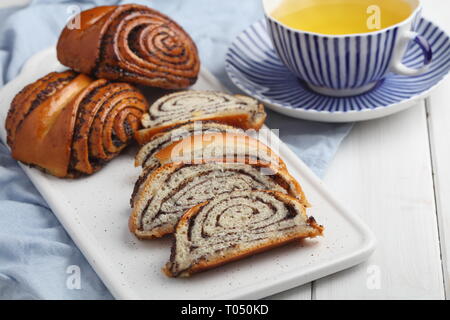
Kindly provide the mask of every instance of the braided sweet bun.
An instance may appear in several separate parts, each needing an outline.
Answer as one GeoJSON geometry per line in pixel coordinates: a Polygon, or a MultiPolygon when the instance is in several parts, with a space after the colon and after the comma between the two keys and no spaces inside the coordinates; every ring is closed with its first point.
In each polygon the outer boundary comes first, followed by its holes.
{"type": "Polygon", "coordinates": [[[143,116],[142,121],[144,128],[137,133],[136,138],[140,144],[146,143],[156,134],[168,128],[190,121],[204,121],[208,120],[222,123],[246,130],[251,129],[259,130],[262,126],[266,118],[266,114],[263,105],[253,98],[242,95],[232,95],[221,92],[187,90],[166,95],[159,99],[151,105],[148,112],[143,116]]]}
{"type": "Polygon", "coordinates": [[[291,195],[299,199],[302,204],[307,204],[305,196],[300,186],[286,170],[279,170],[269,165],[264,165],[260,163],[250,164],[243,162],[230,163],[210,162],[206,161],[198,164],[182,163],[171,163],[167,164],[145,177],[137,191],[134,198],[134,207],[129,222],[130,230],[140,238],[155,238],[173,232],[175,226],[181,216],[189,209],[201,203],[212,199],[219,195],[237,190],[252,190],[256,189],[267,190],[274,190],[291,195]]]}
{"type": "Polygon", "coordinates": [[[308,218],[303,205],[299,200],[286,194],[275,191],[244,190],[216,196],[213,200],[198,205],[187,211],[182,217],[176,227],[175,237],[169,262],[165,265],[164,272],[171,277],[186,277],[198,272],[219,266],[232,261],[294,241],[306,238],[310,238],[322,235],[323,227],[317,224],[312,217],[308,218]]]}
{"type": "Polygon", "coordinates": [[[53,72],[27,86],[17,94],[12,102],[6,121],[7,143],[11,148],[13,158],[27,164],[38,167],[46,172],[58,177],[67,177],[71,178],[94,173],[126,147],[133,138],[134,132],[138,129],[140,124],[139,120],[147,106],[145,98],[137,89],[126,83],[113,83],[106,80],[93,80],[85,75],[70,71],[63,72],[53,72]]]}
{"type": "Polygon", "coordinates": [[[188,34],[174,21],[162,13],[142,5],[129,4],[118,6],[102,6],[81,12],[79,17],[80,27],[66,27],[62,32],[57,43],[57,56],[61,63],[79,72],[92,75],[98,78],[136,83],[148,86],[172,89],[186,88],[195,83],[200,69],[200,63],[196,46],[188,34]]]}

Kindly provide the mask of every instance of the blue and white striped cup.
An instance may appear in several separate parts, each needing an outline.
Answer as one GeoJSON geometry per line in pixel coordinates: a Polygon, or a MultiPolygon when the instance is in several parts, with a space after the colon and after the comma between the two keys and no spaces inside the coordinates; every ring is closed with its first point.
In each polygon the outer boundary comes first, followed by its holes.
{"type": "Polygon", "coordinates": [[[324,95],[335,96],[350,96],[360,94],[370,90],[390,72],[408,76],[418,75],[427,71],[432,58],[431,48],[427,40],[413,31],[421,15],[421,5],[420,0],[405,0],[411,4],[413,10],[410,16],[400,23],[387,28],[368,33],[343,35],[327,35],[293,29],[279,22],[270,15],[277,8],[282,0],[263,0],[263,4],[267,23],[267,28],[275,48],[281,60],[296,76],[302,80],[313,90],[324,95]],[[402,64],[402,59],[411,40],[421,47],[424,57],[424,65],[418,69],[412,69],[402,64]]]}

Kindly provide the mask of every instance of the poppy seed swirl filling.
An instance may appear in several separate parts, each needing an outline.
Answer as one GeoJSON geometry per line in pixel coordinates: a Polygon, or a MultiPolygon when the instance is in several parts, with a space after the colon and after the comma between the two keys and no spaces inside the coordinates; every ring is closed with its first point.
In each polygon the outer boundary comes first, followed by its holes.
{"type": "Polygon", "coordinates": [[[153,136],[164,131],[168,128],[189,122],[198,121],[212,121],[233,126],[245,130],[259,130],[262,126],[266,117],[263,105],[253,98],[241,95],[233,95],[221,92],[207,91],[186,90],[172,93],[164,96],[155,101],[149,108],[148,112],[142,118],[142,124],[144,128],[138,132],[136,139],[142,145],[150,141],[153,136]]]}
{"type": "MultiPolygon", "coordinates": [[[[130,80],[133,81],[133,75],[140,78],[135,81],[147,85],[152,85],[169,89],[184,88],[195,83],[199,70],[200,64],[195,44],[183,29],[176,23],[166,16],[154,10],[141,6],[129,6],[126,10],[125,6],[117,9],[113,19],[102,40],[106,49],[101,51],[100,58],[107,65],[113,55],[120,64],[112,64],[129,73],[130,80]]],[[[101,62],[94,71],[96,75],[102,75],[104,71],[101,62]]]]}
{"type": "Polygon", "coordinates": [[[238,95],[235,96],[220,92],[188,90],[174,93],[164,96],[150,106],[149,113],[144,115],[142,122],[144,126],[150,128],[168,124],[174,122],[188,121],[189,119],[204,118],[213,117],[219,114],[225,115],[227,114],[232,115],[241,113],[249,116],[251,122],[259,122],[259,118],[265,118],[265,114],[257,100],[249,97],[238,95]]]}
{"type": "Polygon", "coordinates": [[[191,209],[185,214],[177,225],[170,260],[167,264],[165,270],[166,274],[174,277],[185,276],[235,260],[257,252],[263,251],[295,240],[322,235],[323,227],[319,226],[312,217],[308,219],[304,207],[299,200],[285,194],[275,191],[244,190],[220,195],[208,202],[203,203],[191,209]]]}
{"type": "Polygon", "coordinates": [[[172,163],[165,165],[151,174],[143,181],[134,201],[134,207],[130,221],[131,230],[140,238],[150,238],[159,237],[172,232],[180,217],[189,209],[201,203],[212,199],[220,195],[229,193],[238,190],[275,190],[296,197],[306,205],[307,201],[298,183],[285,171],[261,164],[204,162],[200,164],[172,163]],[[271,176],[262,173],[262,168],[273,171],[271,176]]]}
{"type": "Polygon", "coordinates": [[[140,126],[139,121],[146,107],[146,103],[145,99],[138,90],[126,83],[115,83],[104,80],[97,80],[90,86],[86,90],[78,108],[78,116],[75,123],[73,137],[71,158],[69,170],[74,176],[81,174],[89,174],[94,172],[101,168],[104,164],[119,154],[133,139],[133,134],[140,126]]]}
{"type": "MultiPolygon", "coordinates": [[[[130,203],[133,208],[135,199],[147,178],[153,172],[165,164],[175,162],[191,163],[212,162],[220,162],[233,163],[237,162],[262,165],[260,170],[264,173],[265,169],[264,166],[269,166],[272,168],[264,174],[270,175],[274,171],[283,170],[286,168],[284,162],[268,147],[258,140],[243,134],[236,130],[229,130],[228,126],[220,125],[223,129],[227,129],[225,132],[207,133],[200,135],[194,135],[185,137],[180,140],[165,144],[163,148],[159,149],[155,146],[160,142],[158,135],[148,144],[143,147],[136,157],[136,165],[143,163],[143,171],[135,184],[130,203]]],[[[169,137],[160,136],[164,140],[169,137]]]]}

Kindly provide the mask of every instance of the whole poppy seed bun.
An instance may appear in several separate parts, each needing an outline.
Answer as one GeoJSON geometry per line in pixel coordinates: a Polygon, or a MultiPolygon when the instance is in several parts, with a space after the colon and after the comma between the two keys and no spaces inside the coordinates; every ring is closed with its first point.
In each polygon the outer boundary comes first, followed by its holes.
{"type": "Polygon", "coordinates": [[[134,4],[126,4],[118,6],[100,6],[81,12],[75,22],[80,22],[79,26],[68,26],[62,31],[57,44],[57,57],[60,62],[76,71],[91,75],[98,78],[141,84],[147,86],[171,89],[180,89],[188,87],[196,82],[200,68],[200,62],[196,46],[189,35],[185,32],[181,26],[167,16],[146,6],[134,4]]]}
{"type": "Polygon", "coordinates": [[[110,82],[104,79],[94,80],[85,75],[70,71],[63,72],[53,72],[25,87],[13,100],[5,123],[8,144],[11,148],[13,158],[29,165],[37,167],[48,173],[61,178],[73,178],[94,173],[100,169],[109,161],[120,153],[133,139],[134,133],[140,126],[139,120],[147,105],[145,98],[137,89],[126,83],[110,82]]]}

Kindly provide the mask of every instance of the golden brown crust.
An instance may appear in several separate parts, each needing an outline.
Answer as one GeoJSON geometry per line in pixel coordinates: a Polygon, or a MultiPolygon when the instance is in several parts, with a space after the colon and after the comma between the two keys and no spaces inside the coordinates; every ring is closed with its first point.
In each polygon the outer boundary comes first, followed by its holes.
{"type": "Polygon", "coordinates": [[[58,73],[54,72],[36,81],[17,94],[11,105],[5,125],[8,136],[7,140],[14,158],[27,164],[39,167],[46,172],[59,177],[74,177],[85,174],[90,174],[101,168],[102,164],[118,154],[132,138],[133,134],[139,127],[139,120],[143,112],[147,107],[144,97],[134,88],[128,84],[112,83],[105,80],[93,80],[85,75],[76,73],[72,71],[58,73]]]}
{"type": "MultiPolygon", "coordinates": [[[[237,254],[228,255],[216,258],[208,261],[204,259],[197,262],[188,269],[180,273],[182,274],[173,274],[170,269],[170,263],[169,261],[162,270],[168,277],[188,277],[196,273],[208,270],[225,264],[231,262],[259,253],[287,244],[291,242],[298,241],[307,238],[319,236],[323,236],[324,226],[318,225],[313,217],[309,217],[307,221],[308,225],[312,228],[311,232],[305,234],[282,237],[282,238],[273,239],[272,241],[257,245],[252,248],[238,252],[237,254]]],[[[199,213],[202,207],[208,204],[208,202],[204,202],[190,209],[182,216],[177,225],[176,229],[181,228],[185,225],[188,224],[190,219],[199,213]]],[[[273,194],[279,199],[283,199],[288,202],[294,202],[298,201],[296,198],[276,191],[263,191],[265,192],[273,194]]],[[[304,215],[306,216],[306,209],[302,206],[304,215]]]]}
{"type": "MultiPolygon", "coordinates": [[[[212,121],[216,122],[221,123],[245,130],[253,129],[258,130],[263,126],[266,116],[260,118],[257,122],[253,121],[253,120],[249,114],[235,114],[237,115],[215,116],[195,117],[189,120],[178,122],[175,124],[171,124],[163,126],[142,129],[136,132],[135,138],[141,146],[142,145],[148,142],[156,135],[168,129],[168,128],[192,121],[212,121]]],[[[263,108],[262,111],[265,115],[263,108]]]]}
{"type": "Polygon", "coordinates": [[[143,146],[139,150],[135,157],[135,166],[145,166],[145,160],[154,152],[148,153],[147,144],[152,144],[157,140],[166,137],[164,140],[164,147],[176,140],[180,139],[184,137],[202,133],[210,132],[240,132],[244,134],[243,130],[236,127],[224,124],[214,121],[187,121],[189,122],[179,124],[172,127],[168,127],[162,131],[152,136],[152,138],[143,146]],[[180,129],[178,133],[175,132],[180,129]],[[166,140],[168,138],[171,140],[166,140]]]}
{"type": "Polygon", "coordinates": [[[96,62],[99,57],[101,44],[102,36],[106,31],[108,24],[107,22],[112,13],[116,8],[116,6],[100,6],[81,12],[77,20],[80,22],[80,27],[69,28],[65,27],[60,36],[57,45],[57,55],[58,59],[62,64],[66,65],[79,72],[87,74],[92,74],[96,66],[96,62]]]}
{"type": "Polygon", "coordinates": [[[8,113],[5,125],[7,131],[8,139],[7,141],[10,146],[15,138],[16,129],[20,124],[28,113],[32,111],[35,106],[55,93],[55,91],[64,86],[76,77],[76,73],[67,70],[66,72],[60,73],[53,72],[24,87],[14,98],[8,113]]]}
{"type": "MultiPolygon", "coordinates": [[[[57,81],[58,77],[52,77],[53,82],[37,83],[37,89],[26,99],[26,103],[20,103],[22,92],[12,102],[6,126],[8,128],[9,144],[12,150],[12,156],[17,160],[43,168],[52,175],[63,177],[67,175],[70,158],[70,144],[73,135],[72,116],[72,110],[74,106],[70,102],[75,97],[86,87],[91,83],[92,79],[80,74],[68,82],[64,81],[62,86],[51,86],[57,81]],[[19,122],[13,121],[19,117],[23,120],[19,122]],[[52,92],[52,95],[45,95],[46,92],[52,92]],[[44,93],[44,99],[39,98],[44,93]]],[[[61,73],[59,79],[65,79],[69,73],[61,73]]]]}
{"type": "MultiPolygon", "coordinates": [[[[155,156],[161,164],[171,162],[173,157],[184,154],[185,150],[192,150],[204,148],[213,143],[219,143],[231,147],[243,146],[257,148],[262,155],[266,155],[271,157],[275,160],[273,164],[278,164],[281,168],[285,168],[286,166],[282,159],[271,150],[268,146],[256,139],[244,134],[228,133],[211,133],[200,135],[195,135],[184,138],[169,145],[156,153],[155,156]]],[[[233,159],[224,159],[228,161],[233,159]]]]}
{"type": "Polygon", "coordinates": [[[129,4],[118,6],[102,6],[81,12],[79,18],[80,28],[72,28],[66,27],[61,33],[57,46],[57,53],[59,61],[77,71],[111,80],[125,81],[150,86],[171,89],[178,89],[185,88],[195,83],[200,69],[200,63],[196,46],[188,34],[175,22],[160,12],[141,5],[129,4]]]}
{"type": "Polygon", "coordinates": [[[262,245],[243,251],[239,252],[239,254],[224,257],[209,261],[203,260],[196,263],[193,267],[188,270],[184,271],[179,275],[175,275],[171,273],[169,268],[165,266],[162,271],[169,277],[188,277],[194,274],[212,269],[223,265],[229,263],[246,258],[247,257],[270,250],[271,249],[279,247],[295,241],[299,241],[306,238],[311,236],[300,236],[280,238],[274,240],[270,243],[262,245]]]}

